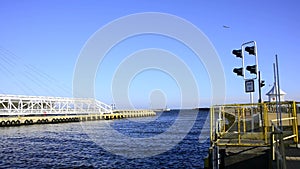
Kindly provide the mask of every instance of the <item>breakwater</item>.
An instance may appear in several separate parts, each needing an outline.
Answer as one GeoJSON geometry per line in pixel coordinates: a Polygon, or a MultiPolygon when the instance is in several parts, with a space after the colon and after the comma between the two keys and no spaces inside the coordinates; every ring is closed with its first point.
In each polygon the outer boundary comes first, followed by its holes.
{"type": "Polygon", "coordinates": [[[155,116],[156,114],[154,111],[150,110],[116,110],[111,113],[95,114],[77,114],[55,115],[37,115],[15,116],[6,116],[0,117],[0,126],[2,127],[15,126],[25,125],[40,124],[57,123],[78,122],[85,121],[106,120],[118,119],[127,118],[133,118],[140,117],[155,116]]]}

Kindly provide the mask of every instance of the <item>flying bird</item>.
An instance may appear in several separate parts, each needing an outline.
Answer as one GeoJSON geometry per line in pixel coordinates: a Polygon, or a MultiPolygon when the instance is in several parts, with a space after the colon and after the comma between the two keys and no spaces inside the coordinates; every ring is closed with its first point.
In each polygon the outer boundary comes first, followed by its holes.
{"type": "Polygon", "coordinates": [[[222,27],[227,29],[231,27],[224,25],[223,25],[224,26],[222,27]]]}

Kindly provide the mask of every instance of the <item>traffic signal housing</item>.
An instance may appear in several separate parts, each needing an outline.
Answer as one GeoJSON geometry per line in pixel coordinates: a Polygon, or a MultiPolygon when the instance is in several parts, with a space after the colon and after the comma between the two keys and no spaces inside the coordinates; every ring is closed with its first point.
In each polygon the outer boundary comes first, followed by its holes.
{"type": "Polygon", "coordinates": [[[232,53],[233,54],[237,57],[239,58],[243,58],[242,54],[242,50],[240,49],[236,50],[233,50],[232,53]]]}
{"type": "Polygon", "coordinates": [[[251,47],[248,46],[246,47],[245,48],[245,52],[246,50],[249,54],[250,55],[256,55],[255,46],[249,46],[251,47]]]}
{"type": "Polygon", "coordinates": [[[260,87],[264,87],[265,85],[265,81],[263,80],[261,80],[260,85],[260,87]]]}
{"type": "Polygon", "coordinates": [[[244,76],[243,70],[242,66],[241,68],[234,68],[233,71],[235,73],[239,76],[244,76]]]}
{"type": "Polygon", "coordinates": [[[246,69],[247,70],[252,74],[257,74],[257,65],[253,65],[251,66],[247,66],[246,69]]]}

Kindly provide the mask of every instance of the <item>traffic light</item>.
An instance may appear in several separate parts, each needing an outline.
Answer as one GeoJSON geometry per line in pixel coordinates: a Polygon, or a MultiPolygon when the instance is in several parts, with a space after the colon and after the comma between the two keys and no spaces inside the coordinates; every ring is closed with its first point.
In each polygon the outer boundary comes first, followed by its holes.
{"type": "Polygon", "coordinates": [[[243,58],[242,54],[242,50],[240,49],[238,50],[234,50],[233,49],[232,54],[236,55],[236,57],[243,58]]]}
{"type": "Polygon", "coordinates": [[[260,83],[260,87],[266,86],[265,85],[265,81],[263,79],[260,83]]]}
{"type": "Polygon", "coordinates": [[[244,68],[234,68],[233,71],[235,73],[239,76],[244,76],[243,69],[244,68]]]}
{"type": "MultiPolygon", "coordinates": [[[[233,54],[237,57],[243,59],[244,59],[243,56],[242,49],[238,49],[236,50],[232,50],[232,54],[233,54]]],[[[233,71],[235,73],[239,76],[244,76],[243,67],[239,68],[234,68],[233,71]]]]}
{"type": "Polygon", "coordinates": [[[253,66],[247,66],[246,69],[247,70],[252,74],[257,74],[257,69],[256,65],[251,65],[253,66]]]}
{"type": "Polygon", "coordinates": [[[252,47],[247,46],[245,49],[245,52],[246,50],[249,54],[250,55],[256,55],[255,46],[250,46],[252,47]]]}

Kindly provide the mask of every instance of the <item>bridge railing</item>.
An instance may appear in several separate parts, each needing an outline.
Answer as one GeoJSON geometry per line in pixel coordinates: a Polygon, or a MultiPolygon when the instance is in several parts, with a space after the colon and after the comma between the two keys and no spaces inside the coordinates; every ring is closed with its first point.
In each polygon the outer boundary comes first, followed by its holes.
{"type": "Polygon", "coordinates": [[[103,103],[94,99],[84,98],[66,98],[58,97],[26,96],[4,95],[0,95],[0,116],[7,116],[30,115],[36,115],[59,114],[95,114],[112,113],[112,108],[104,103],[103,103]]]}

